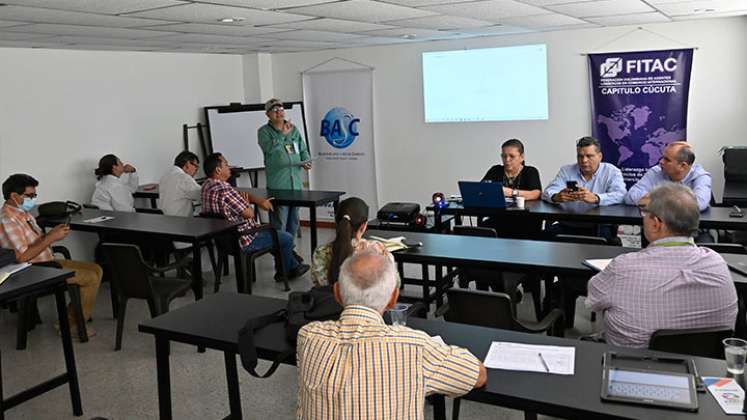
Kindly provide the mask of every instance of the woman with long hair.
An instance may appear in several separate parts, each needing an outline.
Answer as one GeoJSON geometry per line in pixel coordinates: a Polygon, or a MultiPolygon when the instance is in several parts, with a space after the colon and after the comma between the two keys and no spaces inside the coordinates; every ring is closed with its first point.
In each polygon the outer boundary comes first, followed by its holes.
{"type": "Polygon", "coordinates": [[[135,212],[133,194],[137,190],[139,182],[135,167],[129,164],[123,164],[121,160],[116,156],[112,154],[108,154],[101,158],[95,172],[98,180],[91,199],[91,203],[103,210],[110,210],[128,212],[135,212]]]}

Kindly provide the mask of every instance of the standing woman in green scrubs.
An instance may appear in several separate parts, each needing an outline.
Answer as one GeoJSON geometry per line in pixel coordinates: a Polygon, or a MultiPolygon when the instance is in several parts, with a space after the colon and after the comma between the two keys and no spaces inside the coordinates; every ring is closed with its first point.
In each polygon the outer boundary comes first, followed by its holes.
{"type": "MultiPolygon", "coordinates": [[[[302,169],[311,170],[311,162],[299,166],[300,162],[306,161],[310,158],[307,146],[298,129],[289,121],[285,120],[285,112],[282,102],[278,99],[273,98],[266,102],[265,107],[268,123],[258,129],[258,142],[263,152],[266,173],[267,189],[302,190],[302,169]]],[[[274,206],[274,210],[270,214],[270,222],[276,230],[288,232],[295,240],[299,227],[299,215],[297,207],[287,206],[274,206]]],[[[302,261],[301,256],[294,252],[297,258],[302,261]]]]}

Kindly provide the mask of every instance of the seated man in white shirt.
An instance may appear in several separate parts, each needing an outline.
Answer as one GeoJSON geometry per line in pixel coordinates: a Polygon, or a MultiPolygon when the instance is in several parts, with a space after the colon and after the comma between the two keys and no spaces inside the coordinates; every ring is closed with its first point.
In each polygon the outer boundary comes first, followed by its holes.
{"type": "Polygon", "coordinates": [[[161,179],[159,183],[159,197],[160,207],[165,215],[188,217],[192,216],[194,211],[193,203],[201,201],[201,186],[193,179],[199,168],[199,159],[196,154],[189,151],[183,151],[176,156],[174,164],[170,169],[161,179]]]}

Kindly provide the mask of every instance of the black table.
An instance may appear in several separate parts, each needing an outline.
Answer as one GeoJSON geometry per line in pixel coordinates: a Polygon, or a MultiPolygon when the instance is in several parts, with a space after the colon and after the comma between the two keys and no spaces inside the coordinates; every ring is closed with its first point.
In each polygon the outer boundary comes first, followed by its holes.
{"type": "Polygon", "coordinates": [[[4,412],[30,399],[43,394],[55,388],[68,384],[74,416],[81,416],[83,413],[73,347],[69,326],[64,292],[67,288],[66,279],[74,275],[73,271],[33,266],[10,276],[0,287],[0,304],[16,300],[25,297],[51,293],[55,294],[58,319],[60,326],[61,338],[66,368],[66,372],[7,398],[3,398],[2,385],[2,371],[0,363],[0,420],[4,419],[4,412]]]}
{"type": "MultiPolygon", "coordinates": [[[[465,208],[462,204],[454,203],[435,212],[437,219],[443,215],[466,216],[488,216],[499,217],[503,213],[508,212],[536,220],[568,221],[575,222],[584,222],[606,224],[642,225],[642,219],[638,207],[625,205],[601,206],[582,212],[574,212],[566,210],[557,205],[540,200],[526,201],[526,210],[505,210],[495,209],[465,208]]],[[[706,229],[716,229],[747,230],[747,217],[741,218],[730,218],[731,207],[711,207],[700,214],[700,227],[706,229]]],[[[433,209],[432,205],[429,209],[433,209]]]]}
{"type": "MultiPolygon", "coordinates": [[[[317,245],[316,214],[316,207],[324,205],[332,202],[336,213],[340,197],[346,193],[335,191],[295,190],[277,190],[261,188],[236,188],[240,191],[247,192],[255,196],[268,198],[273,197],[273,205],[304,207],[309,208],[311,251],[312,255],[317,245]]],[[[136,197],[150,199],[153,208],[157,207],[156,200],[159,196],[158,184],[148,184],[139,186],[137,191],[132,196],[136,197]]]]}
{"type": "MultiPolygon", "coordinates": [[[[104,234],[109,233],[125,233],[142,235],[144,237],[159,237],[174,241],[191,243],[193,252],[192,267],[193,288],[196,299],[201,299],[203,295],[202,284],[203,286],[200,246],[210,239],[227,232],[235,231],[235,224],[221,219],[179,217],[155,214],[128,212],[118,212],[89,209],[82,209],[81,213],[74,214],[70,221],[70,227],[74,230],[104,234]],[[89,220],[100,216],[111,216],[115,219],[97,223],[85,222],[89,220]]],[[[66,222],[66,218],[38,218],[39,224],[44,227],[50,227],[66,222]]],[[[236,270],[237,284],[243,284],[243,270],[236,270]]]]}
{"type": "MultiPolygon", "coordinates": [[[[489,370],[487,387],[470,392],[465,398],[485,403],[561,417],[608,419],[712,419],[727,418],[709,394],[698,394],[700,409],[698,413],[691,413],[602,402],[599,397],[601,386],[601,359],[604,352],[613,348],[602,344],[478,327],[432,320],[409,318],[408,325],[434,335],[439,335],[448,343],[465,347],[482,360],[485,356],[492,341],[507,341],[534,344],[576,346],[575,376],[567,376],[497,370],[489,370]]],[[[169,360],[169,342],[173,341],[216,349],[224,352],[231,418],[241,419],[241,403],[236,365],[237,343],[237,332],[248,318],[264,315],[285,307],[286,301],[272,298],[224,293],[219,293],[202,300],[141,323],[138,330],[155,335],[156,344],[160,419],[172,419],[171,406],[169,360]]],[[[285,339],[284,324],[278,322],[256,332],[255,343],[259,358],[272,360],[293,347],[285,339]]],[[[726,372],[724,361],[693,357],[701,375],[712,376],[724,376],[726,372]]],[[[443,404],[437,404],[436,418],[444,419],[443,404]]],[[[625,350],[637,354],[654,354],[646,350],[625,350]]],[[[295,364],[295,357],[290,356],[284,363],[295,364]]]]}

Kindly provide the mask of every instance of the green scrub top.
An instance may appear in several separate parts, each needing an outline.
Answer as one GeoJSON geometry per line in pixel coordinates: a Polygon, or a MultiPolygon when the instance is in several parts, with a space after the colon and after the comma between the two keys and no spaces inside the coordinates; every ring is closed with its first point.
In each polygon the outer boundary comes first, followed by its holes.
{"type": "Polygon", "coordinates": [[[286,135],[277,130],[269,123],[258,129],[258,142],[263,152],[266,172],[267,188],[276,189],[301,190],[303,185],[301,175],[303,169],[297,164],[310,158],[307,146],[296,126],[286,135]]]}

